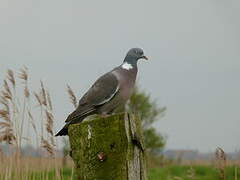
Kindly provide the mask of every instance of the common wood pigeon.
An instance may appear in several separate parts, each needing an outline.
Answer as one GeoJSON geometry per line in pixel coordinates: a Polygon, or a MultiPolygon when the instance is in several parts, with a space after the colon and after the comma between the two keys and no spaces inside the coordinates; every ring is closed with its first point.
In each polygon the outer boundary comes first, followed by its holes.
{"type": "Polygon", "coordinates": [[[105,115],[110,114],[117,108],[125,104],[131,95],[133,91],[135,83],[137,72],[138,71],[137,66],[137,61],[140,59],[148,59],[144,54],[142,49],[138,48],[131,48],[128,52],[122,64],[111,71],[107,73],[100,77],[84,95],[80,100],[78,106],[74,112],[73,112],[67,117],[65,126],[55,135],[58,136],[68,135],[68,126],[71,124],[80,123],[85,118],[90,115],[95,114],[105,115]]]}

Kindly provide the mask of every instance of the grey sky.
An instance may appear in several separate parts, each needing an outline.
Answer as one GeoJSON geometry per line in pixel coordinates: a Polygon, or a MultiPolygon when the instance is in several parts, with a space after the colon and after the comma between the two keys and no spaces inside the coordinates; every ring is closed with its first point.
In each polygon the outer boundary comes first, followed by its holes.
{"type": "Polygon", "coordinates": [[[138,80],[141,87],[157,99],[159,104],[168,108],[166,116],[157,123],[158,130],[168,136],[167,148],[191,148],[203,151],[212,151],[219,145],[227,151],[240,150],[240,117],[239,113],[240,101],[240,85],[239,81],[240,73],[240,0],[199,0],[145,1],[133,0],[111,1],[43,0],[39,1],[35,0],[0,0],[0,80],[4,74],[7,68],[17,69],[25,65],[30,69],[32,88],[38,87],[39,79],[43,79],[53,96],[57,120],[56,129],[61,127],[66,116],[72,109],[65,92],[67,83],[71,85],[80,97],[95,80],[99,76],[122,62],[127,50],[132,47],[141,47],[145,50],[145,54],[150,58],[150,62],[140,62],[138,80]]]}

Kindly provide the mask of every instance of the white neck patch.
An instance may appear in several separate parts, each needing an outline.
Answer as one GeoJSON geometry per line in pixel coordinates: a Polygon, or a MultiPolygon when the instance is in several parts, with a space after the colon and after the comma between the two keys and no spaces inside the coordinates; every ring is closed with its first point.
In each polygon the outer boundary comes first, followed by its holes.
{"type": "Polygon", "coordinates": [[[130,64],[126,62],[124,62],[121,67],[124,69],[129,70],[133,68],[134,67],[130,64]]]}

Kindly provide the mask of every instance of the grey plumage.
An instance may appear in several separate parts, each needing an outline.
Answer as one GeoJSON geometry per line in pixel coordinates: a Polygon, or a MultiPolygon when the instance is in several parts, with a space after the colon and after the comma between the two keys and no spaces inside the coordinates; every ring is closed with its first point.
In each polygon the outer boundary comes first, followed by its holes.
{"type": "Polygon", "coordinates": [[[135,83],[137,72],[137,61],[142,58],[143,59],[147,59],[143,52],[141,48],[131,48],[128,52],[122,64],[111,71],[107,73],[100,77],[84,95],[80,100],[78,106],[74,112],[73,112],[67,117],[65,126],[55,135],[57,136],[68,135],[68,128],[69,124],[79,123],[85,118],[90,115],[95,114],[109,114],[113,112],[118,106],[124,105],[129,98],[133,90],[135,83]]]}

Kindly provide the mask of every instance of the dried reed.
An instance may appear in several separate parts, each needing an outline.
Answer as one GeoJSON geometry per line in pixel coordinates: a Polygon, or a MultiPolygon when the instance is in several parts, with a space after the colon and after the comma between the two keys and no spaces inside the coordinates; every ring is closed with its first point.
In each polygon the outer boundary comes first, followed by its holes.
{"type": "MultiPolygon", "coordinates": [[[[29,133],[29,128],[31,126],[36,136],[36,141],[38,145],[38,133],[34,118],[32,114],[31,109],[30,91],[28,87],[28,81],[29,77],[27,68],[24,67],[20,69],[18,76],[24,86],[23,87],[23,96],[15,91],[20,89],[16,87],[16,79],[13,71],[9,69],[7,72],[6,80],[4,78],[2,90],[0,92],[0,119],[3,119],[0,122],[0,142],[5,142],[8,144],[15,144],[16,148],[20,150],[22,145],[22,140],[27,139],[25,135],[26,131],[29,133]],[[27,124],[29,126],[25,130],[24,128],[27,124]],[[28,119],[28,124],[26,123],[25,119],[28,119]]],[[[43,147],[47,147],[46,140],[52,147],[56,145],[53,138],[53,119],[54,119],[52,111],[52,103],[49,92],[46,89],[42,81],[40,81],[40,92],[38,93],[35,92],[33,93],[37,101],[41,108],[41,116],[42,120],[40,124],[42,128],[42,132],[40,135],[41,139],[45,139],[41,143],[43,147]],[[43,127],[46,121],[46,132],[48,138],[44,138],[44,131],[43,127]]],[[[49,147],[47,150],[49,151],[49,147]]]]}
{"type": "Polygon", "coordinates": [[[28,69],[25,67],[24,67],[20,69],[19,74],[19,78],[22,82],[24,84],[23,91],[23,97],[24,101],[23,99],[22,110],[22,115],[20,125],[20,147],[22,143],[22,142],[23,132],[24,129],[23,128],[25,124],[25,118],[26,120],[25,116],[27,116],[26,109],[26,107],[29,102],[28,102],[30,97],[30,93],[28,87],[28,69]]]}
{"type": "Polygon", "coordinates": [[[20,69],[19,76],[19,78],[27,82],[28,80],[28,72],[27,74],[28,70],[27,67],[24,66],[24,67],[20,69]]]}
{"type": "MultiPolygon", "coordinates": [[[[14,157],[12,156],[3,156],[2,161],[3,165],[5,166],[0,166],[0,179],[9,179],[13,180],[24,179],[29,179],[36,180],[34,179],[46,180],[46,178],[49,174],[50,171],[54,171],[55,173],[53,179],[62,179],[64,178],[60,174],[61,178],[59,178],[59,175],[55,172],[55,168],[60,169],[62,168],[62,158],[58,158],[54,159],[50,157],[39,157],[41,158],[33,157],[23,157],[19,160],[21,165],[18,172],[16,172],[14,167],[12,163],[14,161],[14,157]],[[40,172],[42,177],[40,178],[39,176],[40,172]],[[32,178],[27,178],[27,177],[31,177],[32,178]]],[[[69,157],[66,164],[68,169],[69,167],[70,169],[74,167],[72,160],[69,157]]]]}
{"type": "Polygon", "coordinates": [[[59,171],[60,171],[56,164],[56,156],[55,158],[56,152],[56,143],[54,137],[53,129],[54,123],[54,119],[52,102],[51,97],[49,91],[47,91],[43,82],[44,81],[40,81],[40,92],[38,93],[35,92],[34,95],[41,109],[41,147],[46,150],[47,153],[54,159],[55,163],[55,169],[56,179],[61,179],[61,177],[59,171]],[[45,125],[45,128],[43,128],[43,125],[45,125]]]}
{"type": "MultiPolygon", "coordinates": [[[[16,139],[17,139],[15,134],[14,133],[13,123],[12,123],[10,115],[9,99],[3,94],[1,94],[0,97],[0,104],[2,105],[2,109],[0,109],[0,119],[2,119],[2,121],[0,121],[0,142],[6,142],[8,144],[16,144],[16,139]]],[[[10,91],[4,88],[5,89],[1,92],[8,91],[10,91]]]]}
{"type": "Polygon", "coordinates": [[[225,153],[223,149],[219,147],[216,150],[215,154],[216,160],[216,164],[219,174],[219,178],[222,180],[226,180],[226,174],[225,170],[227,162],[226,154],[225,153]]]}
{"type": "Polygon", "coordinates": [[[43,126],[44,128],[44,123],[43,110],[43,106],[41,93],[33,92],[35,98],[38,104],[38,105],[40,108],[41,123],[40,124],[41,128],[41,132],[40,137],[43,138],[44,134],[44,130],[43,126]]]}
{"type": "Polygon", "coordinates": [[[42,106],[42,103],[40,95],[37,93],[35,92],[33,93],[37,101],[39,106],[42,106]]]}
{"type": "Polygon", "coordinates": [[[191,165],[190,169],[187,170],[187,177],[191,180],[196,180],[196,173],[193,167],[191,165]]]}
{"type": "Polygon", "coordinates": [[[30,92],[28,88],[28,69],[26,67],[22,67],[24,68],[21,68],[19,73],[19,77],[22,81],[24,85],[24,96],[27,98],[29,98],[30,94],[30,92]]]}
{"type": "Polygon", "coordinates": [[[47,106],[47,98],[46,91],[44,87],[44,85],[42,81],[40,81],[41,87],[41,96],[42,104],[45,106],[47,106]]]}
{"type": "Polygon", "coordinates": [[[53,109],[51,98],[49,92],[47,90],[47,100],[49,109],[52,111],[53,109]]]}
{"type": "Polygon", "coordinates": [[[7,77],[9,81],[10,81],[13,86],[14,89],[16,87],[16,83],[14,73],[13,71],[9,69],[7,72],[7,77]]]}
{"type": "Polygon", "coordinates": [[[76,109],[77,107],[77,99],[74,92],[73,92],[72,88],[68,85],[67,86],[67,90],[69,97],[70,101],[73,105],[76,109]]]}
{"type": "Polygon", "coordinates": [[[2,95],[7,99],[11,100],[12,98],[12,93],[8,84],[7,80],[5,78],[3,85],[4,83],[3,88],[4,88],[2,92],[2,95]]]}
{"type": "Polygon", "coordinates": [[[52,158],[54,155],[54,151],[51,145],[47,140],[43,139],[41,141],[42,144],[41,145],[50,155],[52,158]]]}
{"type": "MultiPolygon", "coordinates": [[[[22,141],[30,139],[28,134],[30,127],[35,134],[36,138],[37,147],[41,147],[46,150],[51,157],[51,162],[53,162],[53,166],[49,166],[46,170],[48,171],[54,168],[55,174],[55,179],[62,179],[59,167],[59,161],[56,157],[56,149],[57,145],[54,138],[54,120],[53,107],[51,97],[49,92],[45,87],[43,81],[40,81],[40,92],[33,92],[33,96],[37,102],[40,107],[40,111],[36,112],[32,113],[32,104],[31,93],[28,87],[28,79],[29,81],[28,69],[25,67],[20,69],[18,78],[22,82],[23,86],[19,87],[13,71],[8,69],[7,75],[3,82],[3,85],[0,92],[0,142],[5,142],[11,146],[16,153],[17,156],[10,156],[5,158],[4,163],[5,164],[4,169],[0,169],[0,180],[3,176],[5,180],[6,179],[16,179],[20,177],[23,179],[28,179],[32,175],[28,173],[22,174],[23,166],[22,160],[24,157],[20,158],[20,154],[22,147],[22,141]],[[33,113],[37,117],[36,113],[41,113],[40,119],[40,123],[36,123],[33,113]],[[40,125],[42,130],[40,134],[38,134],[38,125],[40,125]],[[38,138],[42,138],[40,144],[39,143],[38,138]],[[25,128],[27,124],[28,128],[25,128]]],[[[45,166],[43,158],[39,158],[39,161],[36,166],[39,170],[39,166],[45,166]]],[[[42,179],[48,179],[48,173],[42,173],[42,179]]],[[[31,169],[31,165],[27,164],[24,171],[28,171],[31,169]]],[[[76,105],[76,97],[74,97],[74,93],[71,90],[72,94],[73,101],[76,105]]]]}

